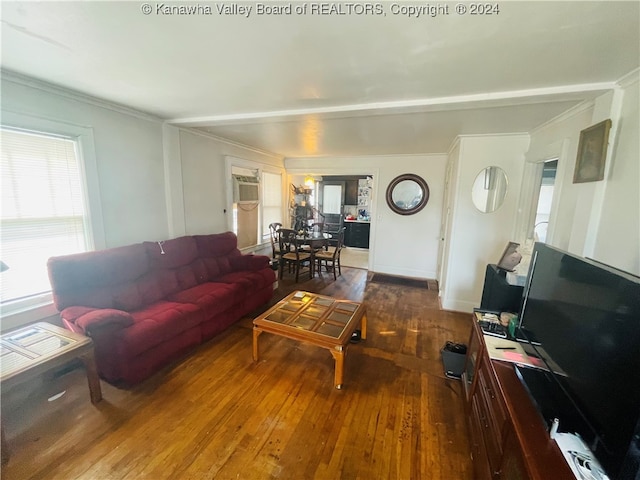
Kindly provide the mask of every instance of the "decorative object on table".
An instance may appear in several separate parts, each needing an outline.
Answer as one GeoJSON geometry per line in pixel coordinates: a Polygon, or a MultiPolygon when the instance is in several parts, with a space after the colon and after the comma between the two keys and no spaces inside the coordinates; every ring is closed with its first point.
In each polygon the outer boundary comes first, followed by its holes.
{"type": "Polygon", "coordinates": [[[603,180],[604,176],[605,164],[609,133],[612,121],[608,119],[581,131],[574,175],[573,183],[583,183],[603,180]]]}
{"type": "Polygon", "coordinates": [[[386,193],[386,200],[387,204],[392,211],[401,215],[411,215],[417,213],[425,207],[429,198],[429,188],[425,180],[419,176],[414,174],[403,174],[393,179],[387,188],[386,193]]]}
{"type": "Polygon", "coordinates": [[[507,272],[513,272],[522,259],[522,255],[518,252],[518,248],[521,244],[514,242],[509,242],[506,247],[497,265],[498,268],[503,270],[507,272]]]}

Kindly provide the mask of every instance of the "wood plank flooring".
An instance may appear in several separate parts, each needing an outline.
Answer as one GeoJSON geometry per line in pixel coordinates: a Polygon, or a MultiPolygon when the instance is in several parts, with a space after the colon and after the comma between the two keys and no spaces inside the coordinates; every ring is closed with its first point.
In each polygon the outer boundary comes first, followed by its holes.
{"type": "Polygon", "coordinates": [[[2,394],[2,414],[11,452],[10,461],[2,467],[2,479],[398,479],[472,479],[472,470],[460,381],[445,378],[439,351],[447,340],[468,343],[470,315],[439,311],[436,291],[368,283],[366,270],[345,267],[337,282],[329,272],[297,284],[287,278],[281,281],[272,303],[298,288],[365,302],[368,316],[368,340],[348,346],[345,369],[345,383],[342,390],[333,389],[333,359],[326,350],[266,334],[261,335],[261,359],[257,364],[252,361],[251,315],[138,386],[125,390],[102,382],[104,400],[95,406],[91,404],[83,370],[76,367],[2,394]],[[64,390],[65,394],[53,402],[46,399],[64,390]]]}

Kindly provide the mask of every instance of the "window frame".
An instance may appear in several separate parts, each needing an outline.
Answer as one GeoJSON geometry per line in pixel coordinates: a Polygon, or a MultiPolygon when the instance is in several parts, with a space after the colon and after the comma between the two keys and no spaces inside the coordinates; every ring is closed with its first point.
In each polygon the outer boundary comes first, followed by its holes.
{"type": "MultiPolygon", "coordinates": [[[[87,250],[105,249],[106,245],[102,212],[98,173],[93,132],[93,128],[80,126],[73,124],[2,110],[0,124],[3,128],[31,133],[68,139],[76,142],[79,167],[86,210],[87,224],[87,250]]],[[[56,315],[57,311],[53,305],[52,292],[48,292],[5,303],[0,306],[0,328],[3,330],[42,319],[46,317],[56,315]]]]}
{"type": "Polygon", "coordinates": [[[286,175],[286,170],[282,167],[231,156],[225,156],[225,169],[227,205],[227,225],[229,230],[233,232],[233,169],[245,169],[257,172],[259,178],[261,183],[260,187],[261,195],[259,203],[258,228],[259,228],[258,236],[259,240],[255,245],[243,248],[242,251],[253,251],[258,247],[262,247],[270,242],[269,232],[263,232],[263,204],[262,189],[264,185],[262,174],[265,172],[281,176],[281,216],[284,221],[285,217],[286,199],[285,195],[286,175]]]}

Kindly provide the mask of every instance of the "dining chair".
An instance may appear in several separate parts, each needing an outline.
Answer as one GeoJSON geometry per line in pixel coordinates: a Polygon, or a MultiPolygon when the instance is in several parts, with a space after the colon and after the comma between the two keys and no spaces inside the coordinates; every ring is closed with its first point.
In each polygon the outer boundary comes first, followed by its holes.
{"type": "Polygon", "coordinates": [[[328,248],[328,250],[322,250],[314,253],[314,258],[317,263],[317,270],[321,273],[323,263],[326,270],[329,271],[330,267],[333,272],[334,280],[337,280],[336,270],[340,276],[341,274],[340,253],[344,245],[344,236],[346,228],[344,227],[338,231],[336,245],[328,248]]]}
{"type": "Polygon", "coordinates": [[[311,224],[310,229],[311,231],[316,232],[323,233],[324,231],[324,222],[316,222],[311,224]]]}
{"type": "MultiPolygon", "coordinates": [[[[310,252],[317,252],[323,249],[326,250],[326,246],[328,246],[328,243],[324,241],[319,241],[317,242],[313,242],[307,243],[301,247],[303,251],[310,252]]],[[[322,234],[324,231],[324,222],[315,222],[310,225],[307,230],[307,234],[322,234]]]]}
{"type": "Polygon", "coordinates": [[[270,238],[272,249],[272,258],[275,259],[280,255],[280,248],[278,242],[278,230],[282,227],[282,223],[275,222],[268,225],[268,229],[269,227],[270,238]]]}
{"type": "Polygon", "coordinates": [[[303,268],[304,264],[308,264],[311,279],[314,273],[313,253],[301,251],[300,245],[296,230],[279,228],[278,234],[280,253],[280,261],[279,278],[282,280],[285,264],[289,267],[294,267],[295,271],[295,281],[298,282],[300,270],[303,268]]]}

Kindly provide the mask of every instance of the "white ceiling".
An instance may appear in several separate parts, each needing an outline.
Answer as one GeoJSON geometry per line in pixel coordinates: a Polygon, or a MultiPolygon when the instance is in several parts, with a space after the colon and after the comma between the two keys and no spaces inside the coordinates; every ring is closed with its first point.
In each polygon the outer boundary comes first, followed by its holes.
{"type": "MultiPolygon", "coordinates": [[[[500,1],[498,15],[457,15],[451,2],[431,5],[449,5],[449,14],[411,18],[393,12],[392,2],[382,2],[383,15],[257,15],[257,3],[151,3],[152,13],[144,16],[141,1],[85,2],[2,2],[2,68],[157,115],[176,124],[201,128],[216,135],[290,157],[445,152],[457,134],[527,132],[583,100],[597,96],[640,65],[640,1],[615,2],[532,2],[500,1]],[[211,8],[211,15],[163,15],[162,5],[188,5],[211,8]],[[252,6],[250,16],[219,14],[219,6],[252,6]]],[[[394,5],[428,5],[423,2],[398,2],[394,5]]],[[[289,5],[285,1],[269,5],[289,5]]]]}

